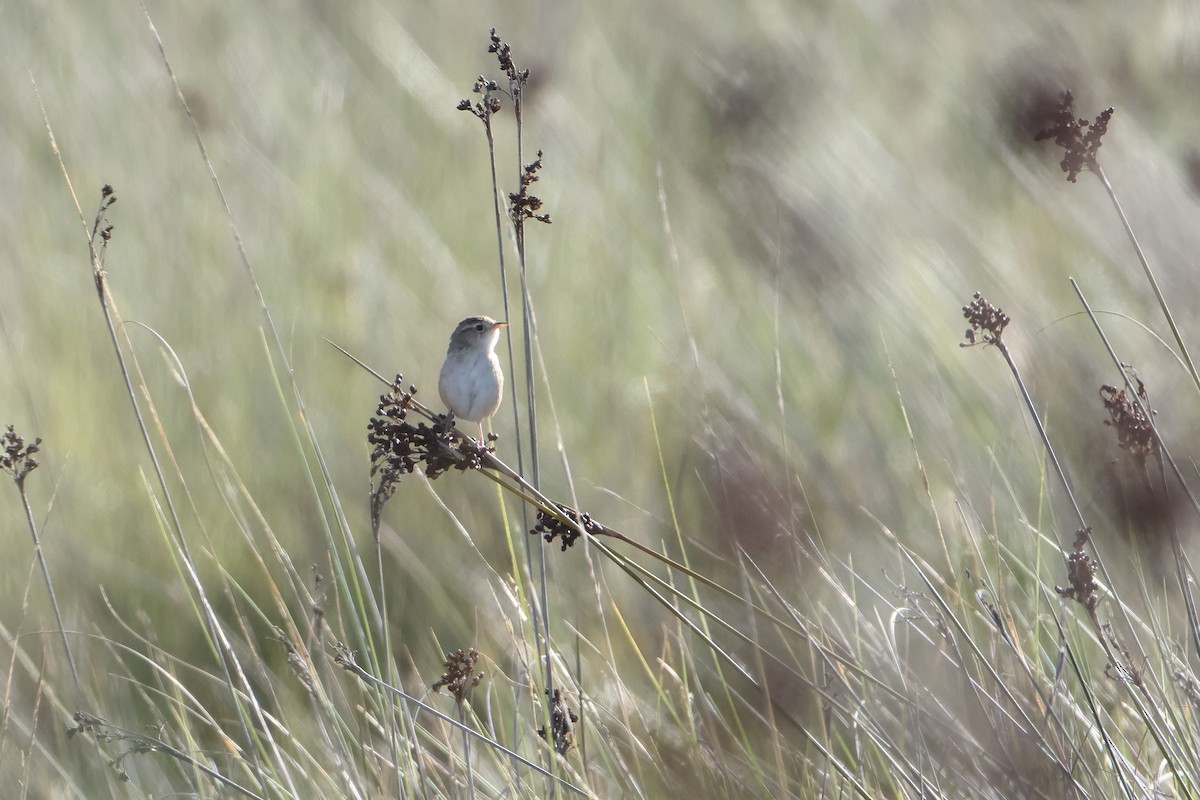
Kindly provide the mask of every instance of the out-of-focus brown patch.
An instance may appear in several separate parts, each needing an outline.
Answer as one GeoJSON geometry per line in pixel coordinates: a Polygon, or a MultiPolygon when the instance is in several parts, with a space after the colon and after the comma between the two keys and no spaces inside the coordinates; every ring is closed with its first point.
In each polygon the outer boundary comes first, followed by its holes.
{"type": "Polygon", "coordinates": [[[220,121],[215,114],[212,105],[207,95],[199,86],[181,85],[180,89],[191,113],[196,122],[198,128],[203,132],[209,131],[220,121]]]}
{"type": "Polygon", "coordinates": [[[1031,149],[1035,148],[1034,138],[1038,133],[1048,128],[1054,123],[1060,102],[1062,87],[1053,85],[1043,80],[1033,79],[1017,85],[1013,95],[1006,104],[1011,135],[1014,142],[1031,149]]]}
{"type": "Polygon", "coordinates": [[[1122,454],[1110,460],[1104,471],[1096,502],[1121,537],[1138,550],[1147,565],[1160,575],[1173,574],[1172,539],[1177,534],[1182,538],[1187,536],[1190,524],[1190,510],[1182,493],[1177,491],[1167,494],[1162,491],[1157,467],[1152,460],[1144,467],[1137,464],[1135,458],[1122,454]]]}
{"type": "Polygon", "coordinates": [[[776,552],[803,532],[800,501],[789,492],[789,472],[769,448],[751,449],[746,440],[730,437],[721,439],[711,437],[705,442],[696,442],[695,460],[702,464],[698,471],[715,512],[702,520],[710,539],[722,554],[732,556],[739,545],[754,557],[776,552]]]}
{"type": "Polygon", "coordinates": [[[1087,85],[1087,81],[1081,80],[1069,54],[1045,49],[1027,48],[1014,53],[996,69],[994,103],[997,130],[1005,135],[1008,145],[1016,152],[1029,152],[1047,157],[1046,149],[1033,140],[1036,135],[1054,124],[1063,91],[1070,87],[1087,85]]]}
{"type": "Polygon", "coordinates": [[[1183,167],[1188,179],[1189,186],[1194,194],[1200,197],[1200,149],[1193,149],[1185,155],[1183,167]]]}

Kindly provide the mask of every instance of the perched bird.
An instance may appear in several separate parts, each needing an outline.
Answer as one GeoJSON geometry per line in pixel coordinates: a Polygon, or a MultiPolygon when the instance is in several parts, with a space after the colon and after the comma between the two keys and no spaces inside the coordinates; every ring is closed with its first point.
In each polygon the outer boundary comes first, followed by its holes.
{"type": "Polygon", "coordinates": [[[441,370],[438,386],[441,398],[454,418],[479,424],[480,434],[479,442],[483,442],[483,420],[490,418],[497,410],[502,400],[503,376],[498,358],[494,351],[499,339],[500,331],[508,323],[496,321],[486,316],[471,316],[460,322],[451,336],[445,360],[441,370]]]}

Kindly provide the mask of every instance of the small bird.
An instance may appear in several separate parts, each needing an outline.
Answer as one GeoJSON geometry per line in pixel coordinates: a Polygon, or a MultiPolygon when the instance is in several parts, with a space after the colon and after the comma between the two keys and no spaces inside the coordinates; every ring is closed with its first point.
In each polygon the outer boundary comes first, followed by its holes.
{"type": "Polygon", "coordinates": [[[503,378],[499,360],[494,349],[498,342],[501,328],[508,324],[485,316],[471,316],[460,322],[451,337],[445,360],[441,370],[438,387],[441,398],[454,418],[479,424],[481,444],[483,440],[483,420],[490,418],[497,410],[502,400],[503,378]]]}

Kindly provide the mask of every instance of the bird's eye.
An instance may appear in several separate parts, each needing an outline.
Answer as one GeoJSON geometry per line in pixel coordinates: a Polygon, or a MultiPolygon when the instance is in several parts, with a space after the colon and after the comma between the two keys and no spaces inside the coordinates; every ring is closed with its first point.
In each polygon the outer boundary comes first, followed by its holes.
{"type": "Polygon", "coordinates": [[[484,329],[484,325],[481,323],[477,323],[475,327],[475,328],[478,332],[482,332],[484,329]]]}

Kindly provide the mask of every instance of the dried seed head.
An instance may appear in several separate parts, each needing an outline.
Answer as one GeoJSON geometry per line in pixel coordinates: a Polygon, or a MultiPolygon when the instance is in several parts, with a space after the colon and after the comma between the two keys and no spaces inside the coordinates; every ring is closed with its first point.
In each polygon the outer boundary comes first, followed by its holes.
{"type": "Polygon", "coordinates": [[[1151,419],[1157,412],[1150,407],[1144,383],[1138,378],[1137,398],[1140,404],[1124,389],[1119,390],[1109,384],[1100,387],[1099,394],[1110,417],[1104,424],[1116,428],[1119,447],[1131,454],[1140,466],[1144,464],[1147,458],[1159,452],[1159,445],[1151,419]]]}
{"type": "Polygon", "coordinates": [[[29,474],[39,466],[39,462],[33,457],[40,449],[41,437],[35,438],[33,443],[26,445],[24,438],[16,434],[14,425],[7,425],[3,434],[0,434],[0,470],[8,473],[17,484],[21,485],[29,474]]]}
{"type": "MultiPolygon", "coordinates": [[[[554,688],[551,709],[551,736],[548,737],[545,726],[538,728],[538,735],[543,738],[551,738],[556,752],[560,755],[564,755],[575,746],[575,739],[573,727],[579,720],[578,716],[568,708],[560,690],[554,688]]],[[[551,694],[548,688],[546,694],[551,694]]]]}
{"type": "Polygon", "coordinates": [[[478,651],[473,648],[460,649],[448,654],[444,663],[446,670],[438,681],[432,684],[432,690],[436,691],[443,687],[460,703],[464,702],[468,690],[478,686],[482,678],[482,673],[475,672],[475,666],[479,657],[478,651]]]}
{"type": "Polygon", "coordinates": [[[377,412],[368,425],[368,444],[372,446],[371,473],[376,482],[370,497],[373,530],[378,531],[382,509],[395,490],[401,478],[423,465],[426,476],[432,480],[451,469],[462,471],[482,468],[486,456],[495,450],[493,437],[485,444],[476,443],[467,437],[456,434],[443,417],[441,421],[432,425],[422,421],[414,425],[406,419],[417,390],[415,386],[402,390],[403,375],[397,375],[390,391],[380,397],[377,412]]]}
{"type": "Polygon", "coordinates": [[[1077,176],[1083,170],[1098,171],[1097,154],[1114,111],[1111,107],[1104,110],[1091,122],[1083,118],[1075,118],[1072,93],[1068,90],[1062,94],[1052,125],[1035,136],[1035,142],[1053,138],[1056,144],[1064,149],[1064,157],[1060,163],[1062,170],[1067,173],[1069,181],[1076,182],[1077,176]]]}
{"type": "Polygon", "coordinates": [[[971,326],[965,334],[966,341],[959,346],[968,347],[977,344],[999,344],[1004,329],[1012,320],[1000,308],[989,303],[979,292],[975,292],[972,301],[961,310],[971,326]]]}
{"type": "Polygon", "coordinates": [[[1061,597],[1073,599],[1085,606],[1091,612],[1099,605],[1100,588],[1095,578],[1098,565],[1083,549],[1090,538],[1090,528],[1084,528],[1077,531],[1074,547],[1067,559],[1068,587],[1055,586],[1055,590],[1061,597]]]}
{"type": "MultiPolygon", "coordinates": [[[[531,535],[541,535],[547,543],[551,542],[557,537],[561,537],[561,548],[563,552],[573,545],[580,536],[579,530],[555,516],[539,510],[535,527],[529,531],[531,535]]],[[[554,504],[566,518],[576,523],[586,532],[590,534],[595,534],[599,532],[601,526],[592,520],[586,512],[581,512],[564,504],[556,503],[554,504]]]]}

